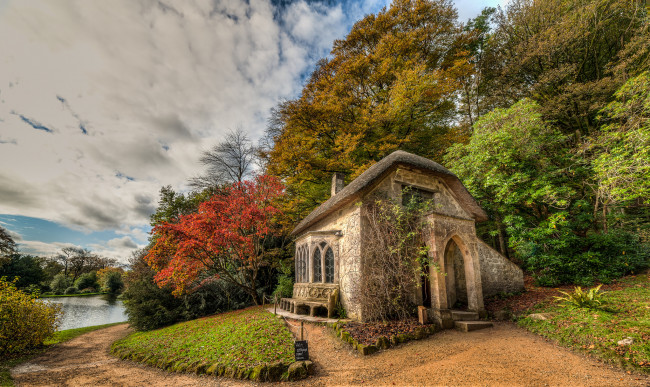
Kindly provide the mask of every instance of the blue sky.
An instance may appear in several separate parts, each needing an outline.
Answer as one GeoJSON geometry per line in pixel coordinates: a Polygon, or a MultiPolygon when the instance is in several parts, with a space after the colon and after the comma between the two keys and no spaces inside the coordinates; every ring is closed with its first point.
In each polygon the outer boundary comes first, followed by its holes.
{"type": "MultiPolygon", "coordinates": [[[[68,245],[87,247],[98,253],[126,261],[133,249],[146,245],[149,216],[156,206],[160,186],[167,185],[184,192],[188,178],[200,173],[198,158],[202,150],[210,148],[230,129],[242,127],[256,140],[264,131],[270,109],[283,99],[295,98],[318,59],[328,54],[334,40],[345,36],[355,21],[388,5],[386,0],[341,1],[219,0],[169,1],[141,0],[98,1],[0,0],[0,195],[0,225],[11,232],[23,252],[48,256],[68,245]]],[[[460,20],[465,21],[487,6],[495,6],[505,1],[456,1],[460,20]]]]}

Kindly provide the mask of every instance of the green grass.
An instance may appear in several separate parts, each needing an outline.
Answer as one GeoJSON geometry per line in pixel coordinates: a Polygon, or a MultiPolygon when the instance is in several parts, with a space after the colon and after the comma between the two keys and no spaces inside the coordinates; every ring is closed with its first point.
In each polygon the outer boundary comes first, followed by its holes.
{"type": "Polygon", "coordinates": [[[112,352],[121,358],[133,360],[173,371],[188,371],[259,380],[274,380],[268,373],[284,372],[293,359],[293,337],[282,321],[260,307],[252,307],[246,309],[230,312],[177,324],[149,332],[136,332],[113,344],[112,352]],[[267,372],[261,377],[260,372],[267,372]],[[266,368],[271,366],[272,371],[266,368]]]}
{"type": "Polygon", "coordinates": [[[557,302],[551,302],[536,306],[531,312],[551,314],[551,318],[547,320],[534,320],[527,317],[522,318],[517,322],[520,326],[557,342],[561,345],[587,353],[608,362],[617,364],[626,369],[633,369],[650,374],[650,279],[647,274],[624,278],[620,283],[623,288],[606,292],[603,296],[603,304],[599,307],[590,309],[564,306],[557,302]],[[619,346],[617,342],[630,336],[635,342],[628,346],[619,346]]]}
{"type": "Polygon", "coordinates": [[[73,339],[83,334],[100,329],[120,324],[124,324],[124,322],[118,322],[120,323],[115,323],[86,327],[59,331],[55,332],[53,336],[45,341],[43,346],[21,354],[14,355],[8,358],[0,358],[0,386],[14,386],[9,370],[19,364],[27,361],[41,354],[54,345],[60,343],[73,339]]]}

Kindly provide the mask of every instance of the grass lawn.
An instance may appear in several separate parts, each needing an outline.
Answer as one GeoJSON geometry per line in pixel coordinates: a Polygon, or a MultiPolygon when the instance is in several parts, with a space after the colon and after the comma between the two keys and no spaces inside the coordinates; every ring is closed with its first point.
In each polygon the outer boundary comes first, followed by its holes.
{"type": "Polygon", "coordinates": [[[53,336],[45,341],[43,346],[24,353],[12,356],[8,358],[0,358],[0,386],[14,386],[9,370],[19,364],[25,362],[49,349],[53,345],[73,339],[83,334],[96,330],[125,323],[122,322],[115,323],[79,328],[60,331],[55,332],[53,336]]]}
{"type": "Polygon", "coordinates": [[[177,324],[149,332],[136,332],[113,344],[112,352],[121,358],[143,362],[150,365],[174,371],[188,371],[257,380],[278,380],[293,360],[293,337],[282,321],[260,307],[252,307],[246,309],[230,312],[177,324]]]}
{"type": "Polygon", "coordinates": [[[618,281],[616,290],[607,291],[603,296],[603,305],[595,309],[578,308],[567,306],[563,307],[555,301],[544,302],[528,311],[532,313],[548,313],[551,317],[547,320],[534,320],[528,317],[519,318],[518,324],[533,332],[556,341],[560,344],[595,356],[607,362],[617,363],[624,368],[637,370],[646,373],[650,373],[650,277],[646,274],[628,277],[618,281]],[[635,341],[630,345],[618,345],[617,342],[628,337],[635,341]]]}

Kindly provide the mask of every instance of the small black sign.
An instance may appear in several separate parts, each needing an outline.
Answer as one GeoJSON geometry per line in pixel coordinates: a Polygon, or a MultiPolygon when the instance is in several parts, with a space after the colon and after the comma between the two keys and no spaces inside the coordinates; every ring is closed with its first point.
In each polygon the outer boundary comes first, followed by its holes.
{"type": "Polygon", "coordinates": [[[296,341],[295,344],[295,360],[298,361],[305,361],[309,360],[308,344],[306,340],[304,341],[296,341]]]}

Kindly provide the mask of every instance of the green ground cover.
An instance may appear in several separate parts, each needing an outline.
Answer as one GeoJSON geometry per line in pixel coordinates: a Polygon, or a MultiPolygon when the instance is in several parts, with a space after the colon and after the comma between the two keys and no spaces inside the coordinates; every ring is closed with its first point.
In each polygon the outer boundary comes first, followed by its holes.
{"type": "Polygon", "coordinates": [[[293,337],[282,321],[260,307],[253,307],[198,319],[147,332],[136,332],[113,344],[112,352],[121,358],[138,361],[161,368],[181,372],[186,371],[257,380],[279,380],[293,361],[293,337]]]}
{"type": "Polygon", "coordinates": [[[54,345],[60,343],[73,339],[83,334],[100,329],[125,323],[121,322],[119,323],[115,323],[86,327],[59,331],[55,332],[53,336],[45,341],[42,347],[36,348],[32,350],[18,355],[0,359],[0,386],[14,386],[9,370],[19,364],[25,362],[42,353],[54,345]]]}
{"type": "Polygon", "coordinates": [[[609,291],[603,294],[603,305],[592,309],[563,306],[557,301],[550,301],[542,303],[530,310],[531,313],[546,313],[549,320],[537,320],[525,317],[519,319],[518,324],[533,332],[555,341],[561,345],[587,353],[608,362],[617,364],[627,369],[635,369],[644,373],[650,373],[650,277],[646,274],[624,278],[619,283],[618,289],[609,291]],[[629,345],[618,345],[618,341],[632,337],[633,343],[629,345]]]}

